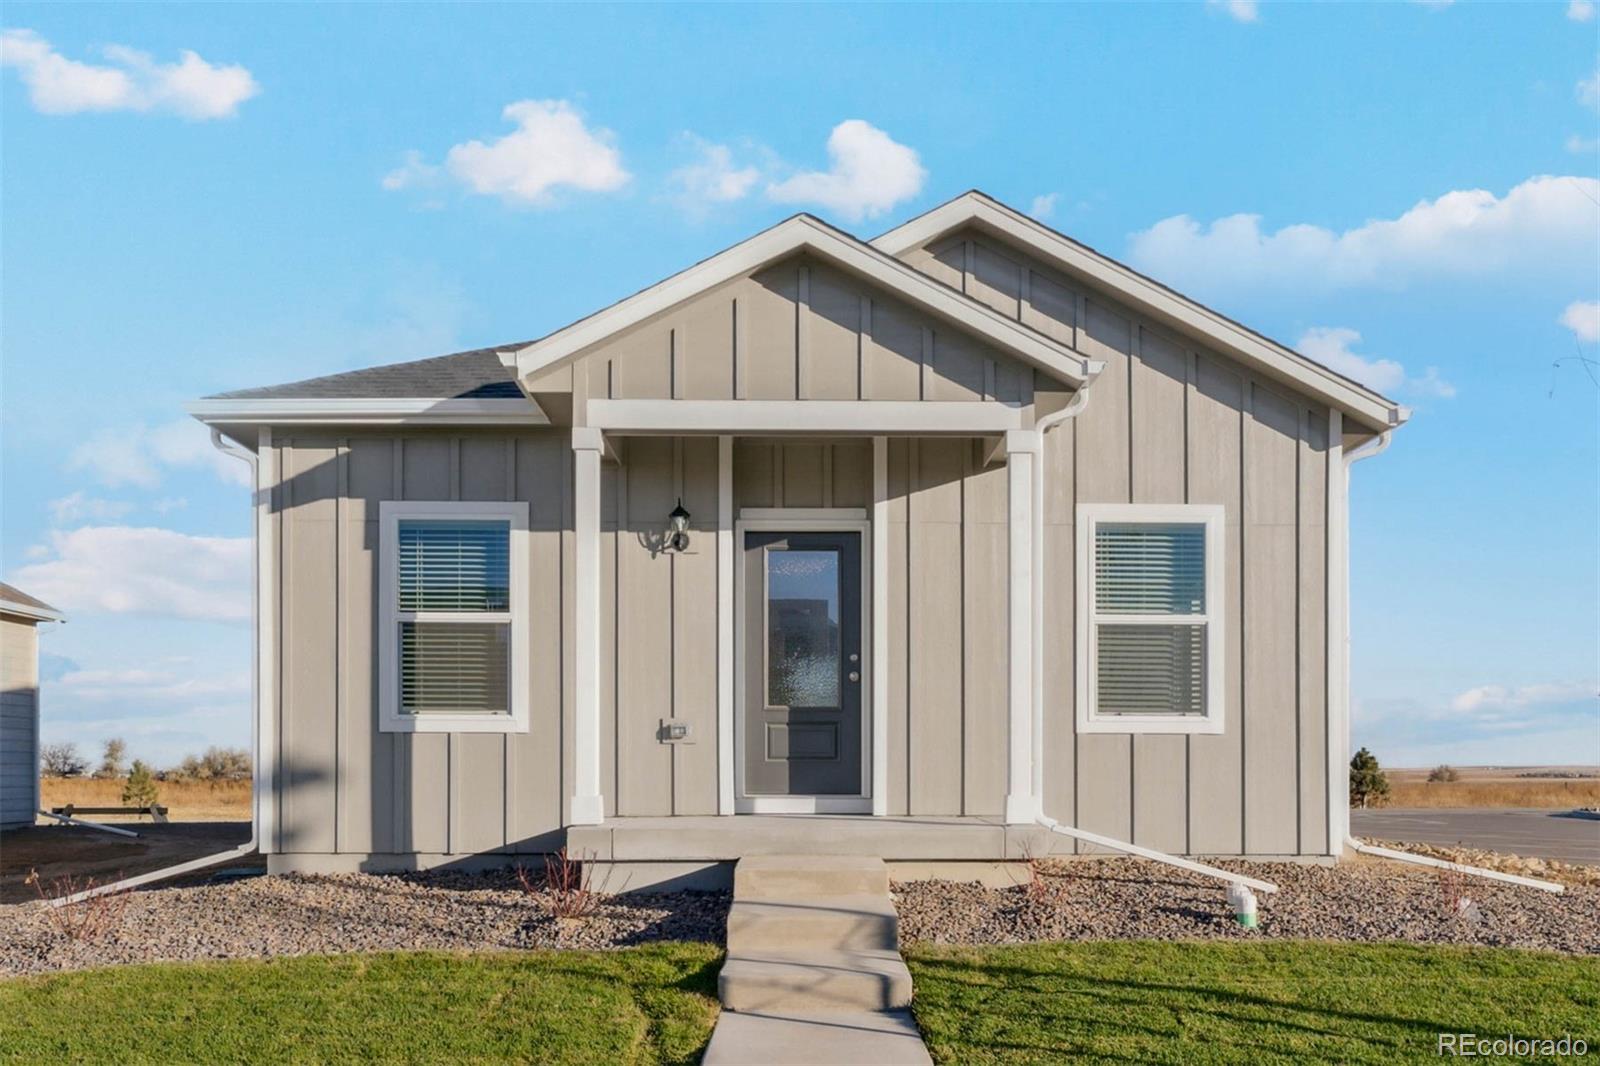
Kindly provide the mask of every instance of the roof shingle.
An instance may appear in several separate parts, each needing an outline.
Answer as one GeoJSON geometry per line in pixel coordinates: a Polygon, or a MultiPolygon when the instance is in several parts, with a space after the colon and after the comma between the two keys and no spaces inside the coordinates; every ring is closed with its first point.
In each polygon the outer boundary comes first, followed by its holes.
{"type": "Polygon", "coordinates": [[[424,359],[355,370],[285,384],[231,391],[205,398],[225,400],[258,399],[471,399],[518,398],[523,395],[511,372],[500,362],[496,348],[483,348],[424,359]]]}

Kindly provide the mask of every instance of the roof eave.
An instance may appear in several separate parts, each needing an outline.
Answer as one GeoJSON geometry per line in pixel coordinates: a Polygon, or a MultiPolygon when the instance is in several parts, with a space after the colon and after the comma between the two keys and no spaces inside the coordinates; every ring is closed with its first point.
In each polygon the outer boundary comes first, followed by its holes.
{"type": "Polygon", "coordinates": [[[617,333],[726,282],[754,272],[789,255],[804,252],[814,254],[924,306],[933,313],[979,335],[1027,363],[1041,369],[1073,387],[1082,387],[1098,373],[1098,361],[1005,317],[969,297],[809,215],[797,215],[537,342],[501,353],[502,360],[522,382],[583,354],[617,333]]]}
{"type": "Polygon", "coordinates": [[[924,245],[973,222],[1020,241],[1024,246],[1071,273],[1087,277],[1140,306],[1145,312],[1188,333],[1202,336],[1240,360],[1315,395],[1368,428],[1381,432],[1396,429],[1408,420],[1411,410],[1236,322],[974,189],[890,230],[870,242],[874,248],[894,257],[924,245]]]}

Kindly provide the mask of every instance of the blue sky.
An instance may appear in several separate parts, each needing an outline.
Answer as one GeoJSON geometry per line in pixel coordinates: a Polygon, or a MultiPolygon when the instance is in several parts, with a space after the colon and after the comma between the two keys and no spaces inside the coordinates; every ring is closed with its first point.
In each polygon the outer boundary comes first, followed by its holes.
{"type": "Polygon", "coordinates": [[[216,456],[180,405],[206,393],[539,336],[803,208],[868,237],[974,185],[1398,396],[1418,412],[1385,456],[1355,467],[1353,538],[1355,739],[1391,764],[1600,761],[1600,392],[1574,357],[1595,358],[1600,324],[1600,24],[1590,3],[1474,4],[1214,4],[1030,7],[680,7],[7,5],[0,86],[0,325],[3,503],[0,573],[69,610],[71,621],[45,637],[45,736],[93,748],[113,734],[159,765],[207,744],[248,742],[248,506],[242,464],[216,456]]]}

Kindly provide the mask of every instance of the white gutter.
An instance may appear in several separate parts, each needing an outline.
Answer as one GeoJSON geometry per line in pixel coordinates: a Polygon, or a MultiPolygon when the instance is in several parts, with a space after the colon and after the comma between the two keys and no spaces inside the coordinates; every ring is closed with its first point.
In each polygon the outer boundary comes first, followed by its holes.
{"type": "Polygon", "coordinates": [[[1390,849],[1368,844],[1352,836],[1346,838],[1346,844],[1355,851],[1388,859],[1456,871],[1465,874],[1519,885],[1557,894],[1564,893],[1564,886],[1556,882],[1519,876],[1417,854],[1390,849]]]}
{"type": "MultiPolygon", "coordinates": [[[[148,883],[165,880],[253,854],[257,849],[262,799],[259,737],[261,664],[259,655],[252,653],[252,809],[250,837],[247,842],[236,847],[99,886],[50,901],[51,905],[57,907],[74,904],[93,897],[127,891],[148,883]]],[[[218,429],[211,428],[212,443],[220,451],[245,461],[251,467],[251,484],[259,492],[257,454],[224,437],[218,429]]],[[[253,627],[258,631],[261,625],[259,596],[260,544],[259,524],[253,521],[253,552],[252,609],[253,627]]],[[[96,826],[115,832],[128,832],[104,826],[96,826]]],[[[259,637],[251,646],[259,649],[259,637]]],[[[252,516],[257,511],[252,505],[252,516]]]]}

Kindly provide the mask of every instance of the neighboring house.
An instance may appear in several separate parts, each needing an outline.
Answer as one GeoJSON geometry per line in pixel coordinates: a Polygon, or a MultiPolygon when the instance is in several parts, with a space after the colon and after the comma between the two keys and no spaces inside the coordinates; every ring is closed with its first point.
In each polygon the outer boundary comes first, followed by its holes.
{"type": "Polygon", "coordinates": [[[540,340],[216,396],[192,406],[224,446],[257,462],[260,837],[274,871],[414,867],[571,846],[604,859],[690,864],[800,846],[927,860],[1014,858],[1039,813],[1122,840],[1185,854],[1329,857],[1346,837],[1346,476],[1353,449],[1386,437],[1407,415],[1391,401],[974,191],[867,243],[802,214],[540,340]]]}
{"type": "Polygon", "coordinates": [[[64,616],[54,608],[12,586],[0,582],[0,830],[32,825],[39,806],[39,688],[37,627],[39,623],[64,621],[64,616]]]}

